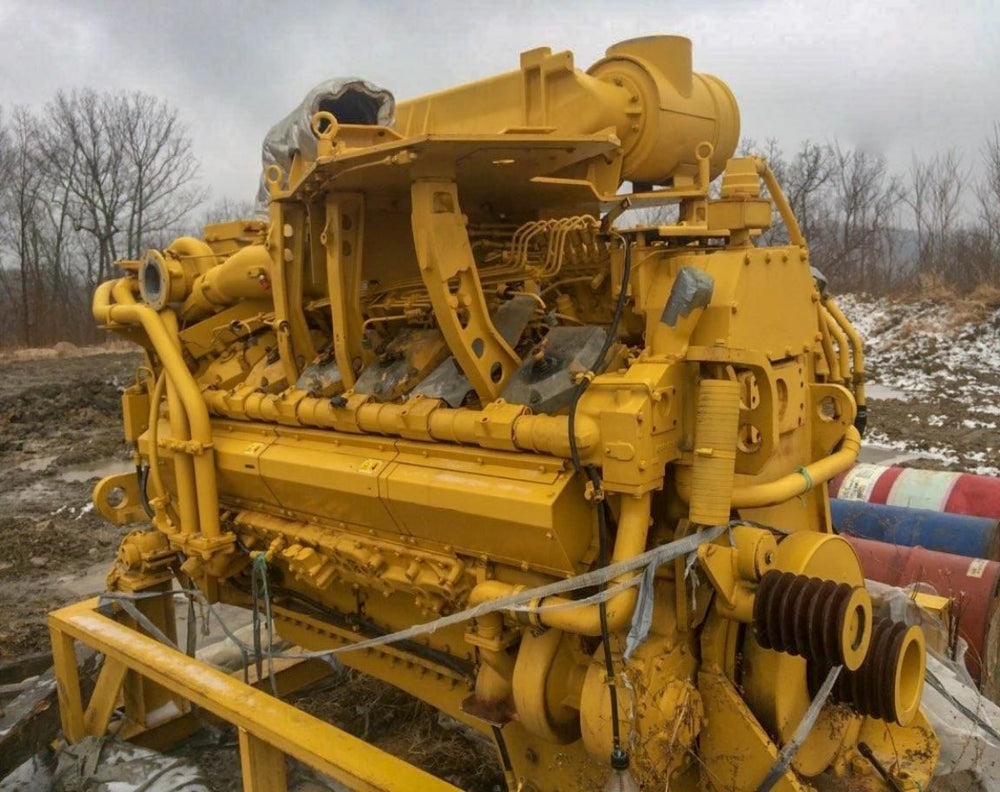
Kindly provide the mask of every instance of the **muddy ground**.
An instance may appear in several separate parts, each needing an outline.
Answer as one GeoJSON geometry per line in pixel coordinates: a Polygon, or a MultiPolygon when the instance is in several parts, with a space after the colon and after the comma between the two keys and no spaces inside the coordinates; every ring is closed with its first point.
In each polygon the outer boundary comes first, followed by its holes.
{"type": "Polygon", "coordinates": [[[131,454],[123,441],[120,418],[120,390],[131,382],[142,357],[129,351],[92,356],[0,361],[0,570],[0,657],[7,658],[47,649],[48,639],[43,616],[53,607],[79,598],[80,594],[68,585],[77,577],[108,567],[124,530],[111,526],[93,511],[89,495],[98,478],[115,469],[128,469],[131,454]]]}

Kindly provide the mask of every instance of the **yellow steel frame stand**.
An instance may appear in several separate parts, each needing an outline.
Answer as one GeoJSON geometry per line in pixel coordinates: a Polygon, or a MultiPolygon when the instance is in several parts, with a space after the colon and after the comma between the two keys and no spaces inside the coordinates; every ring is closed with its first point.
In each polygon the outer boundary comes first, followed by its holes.
{"type": "Polygon", "coordinates": [[[49,620],[62,728],[67,741],[75,743],[86,736],[106,733],[128,672],[149,681],[238,728],[244,791],[249,792],[281,792],[287,789],[286,755],[356,790],[426,790],[430,792],[458,792],[457,788],[281,700],[99,613],[97,597],[50,613],[49,620]],[[77,641],[104,655],[105,659],[91,700],[84,706],[74,648],[77,641]]]}

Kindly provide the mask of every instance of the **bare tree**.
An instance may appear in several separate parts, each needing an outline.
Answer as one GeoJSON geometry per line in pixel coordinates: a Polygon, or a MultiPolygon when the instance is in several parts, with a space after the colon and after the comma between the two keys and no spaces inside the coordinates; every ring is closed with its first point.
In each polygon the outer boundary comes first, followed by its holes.
{"type": "Polygon", "coordinates": [[[5,245],[13,254],[16,280],[11,277],[11,270],[0,270],[6,295],[16,295],[21,344],[29,345],[33,342],[38,303],[44,301],[44,296],[37,293],[44,283],[40,253],[42,232],[40,228],[42,180],[38,166],[37,127],[27,108],[19,107],[14,110],[7,135],[4,189],[0,219],[0,235],[5,245]]]}
{"type": "Polygon", "coordinates": [[[45,154],[53,172],[70,199],[75,228],[91,237],[97,258],[87,257],[86,279],[92,285],[106,278],[119,255],[134,259],[142,253],[144,237],[175,225],[202,201],[203,194],[194,181],[198,167],[188,137],[174,110],[157,98],[142,94],[100,94],[89,89],[60,94],[45,109],[45,154]]]}
{"type": "Polygon", "coordinates": [[[195,180],[197,165],[190,143],[173,110],[160,100],[140,94],[101,94],[89,89],[60,94],[38,115],[19,107],[6,123],[0,117],[0,343],[40,344],[66,338],[78,341],[96,338],[89,310],[90,292],[97,282],[109,277],[118,256],[138,257],[147,243],[190,221],[190,211],[203,199],[195,180]]]}
{"type": "Polygon", "coordinates": [[[147,94],[133,93],[104,98],[112,122],[111,139],[123,149],[127,167],[126,175],[129,183],[129,197],[125,230],[124,250],[126,258],[138,258],[144,250],[144,240],[147,235],[161,232],[176,225],[204,200],[204,192],[194,182],[199,168],[190,141],[178,119],[177,112],[160,100],[147,94]]]}
{"type": "Polygon", "coordinates": [[[855,149],[845,149],[837,142],[831,148],[831,182],[833,193],[832,211],[830,220],[827,276],[836,288],[847,289],[862,287],[872,290],[885,289],[900,277],[896,251],[896,236],[898,229],[898,209],[904,194],[899,180],[890,174],[884,157],[855,149]]]}
{"type": "Polygon", "coordinates": [[[982,249],[979,264],[980,275],[982,279],[995,285],[1000,285],[1000,123],[994,123],[990,134],[985,141],[982,153],[982,175],[974,190],[978,205],[977,219],[980,232],[982,249]]]}
{"type": "Polygon", "coordinates": [[[941,280],[961,280],[960,265],[952,255],[957,239],[963,185],[968,177],[962,167],[962,157],[954,148],[925,160],[913,156],[910,171],[910,184],[906,196],[906,201],[912,212],[917,238],[917,267],[919,272],[932,275],[941,280]]]}

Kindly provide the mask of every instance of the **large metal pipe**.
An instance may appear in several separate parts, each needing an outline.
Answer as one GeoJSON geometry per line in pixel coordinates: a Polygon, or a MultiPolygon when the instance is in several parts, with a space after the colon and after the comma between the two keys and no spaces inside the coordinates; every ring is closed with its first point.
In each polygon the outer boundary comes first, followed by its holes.
{"type": "MultiPolygon", "coordinates": [[[[517,408],[517,414],[489,409],[447,408],[442,401],[433,399],[412,400],[402,404],[368,402],[358,405],[333,406],[328,399],[300,395],[295,399],[287,399],[282,396],[254,393],[238,399],[223,391],[204,391],[203,398],[213,414],[238,420],[250,420],[330,429],[351,433],[371,433],[417,440],[455,443],[509,451],[528,451],[570,459],[567,416],[531,415],[517,408]]],[[[576,417],[575,428],[578,448],[583,455],[591,453],[600,440],[599,427],[591,417],[580,414],[576,417]]]]}
{"type": "Polygon", "coordinates": [[[251,245],[238,251],[223,263],[210,269],[195,279],[181,309],[181,315],[186,320],[193,320],[208,315],[241,299],[271,298],[271,256],[264,245],[251,245]]]}
{"type": "Polygon", "coordinates": [[[884,466],[872,464],[858,464],[831,483],[830,493],[832,497],[905,507],[936,510],[949,513],[1000,519],[1000,478],[964,473],[884,466]]]}
{"type": "Polygon", "coordinates": [[[951,514],[925,509],[916,509],[832,498],[830,504],[834,528],[840,533],[877,541],[908,546],[921,546],[931,550],[969,557],[998,560],[1000,548],[1000,523],[997,519],[951,514]]]}
{"type": "Polygon", "coordinates": [[[585,73],[574,67],[572,54],[540,48],[521,54],[521,69],[399,103],[394,128],[406,137],[428,134],[466,134],[531,133],[540,130],[559,136],[595,134],[611,129],[621,142],[623,153],[622,178],[648,184],[668,184],[678,177],[694,178],[699,172],[695,151],[703,141],[712,145],[710,176],[718,176],[737,147],[740,124],[738,106],[729,88],[715,76],[692,72],[691,40],[677,36],[652,36],[620,42],[607,50],[606,55],[585,73]]]}
{"type": "Polygon", "coordinates": [[[208,409],[179,349],[158,313],[147,306],[136,304],[132,295],[133,282],[128,279],[101,284],[95,292],[92,309],[95,319],[103,324],[139,325],[145,331],[169,377],[177,388],[179,399],[190,425],[191,441],[178,446],[179,450],[192,455],[195,472],[200,534],[208,538],[218,538],[220,533],[217,480],[212,445],[212,432],[208,409]],[[112,291],[122,298],[122,302],[111,304],[112,291]],[[128,304],[125,294],[134,301],[128,304]]]}

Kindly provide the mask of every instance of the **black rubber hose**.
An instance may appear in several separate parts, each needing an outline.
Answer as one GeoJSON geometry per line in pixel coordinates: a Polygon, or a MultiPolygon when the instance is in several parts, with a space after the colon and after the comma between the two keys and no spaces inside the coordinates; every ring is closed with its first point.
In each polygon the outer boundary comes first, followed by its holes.
{"type": "Polygon", "coordinates": [[[148,497],[147,488],[150,469],[145,465],[139,464],[135,466],[141,503],[142,507],[148,518],[152,519],[154,516],[154,511],[151,506],[148,497]]]}
{"type": "MultiPolygon", "coordinates": [[[[621,284],[613,315],[613,319],[604,343],[591,368],[595,375],[601,373],[608,362],[606,358],[616,338],[627,297],[631,271],[631,242],[626,240],[621,284]]],[[[579,382],[573,392],[568,415],[568,437],[572,463],[575,471],[580,473],[581,465],[575,433],[575,421],[578,402],[590,383],[590,378],[584,377],[579,382]]]]}

